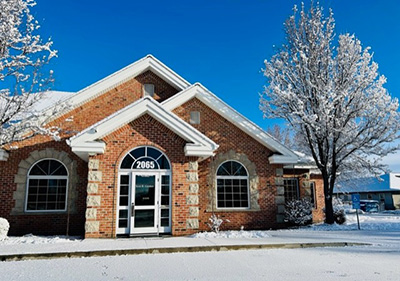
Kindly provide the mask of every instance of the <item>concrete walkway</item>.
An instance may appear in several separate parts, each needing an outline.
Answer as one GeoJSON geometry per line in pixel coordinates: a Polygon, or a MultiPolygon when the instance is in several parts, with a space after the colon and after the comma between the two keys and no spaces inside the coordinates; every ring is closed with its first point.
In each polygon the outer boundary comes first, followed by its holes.
{"type": "Polygon", "coordinates": [[[331,247],[353,246],[368,245],[368,241],[355,241],[348,237],[343,237],[321,233],[302,232],[290,235],[286,232],[272,231],[268,232],[271,237],[259,238],[204,238],[182,237],[161,237],[129,238],[107,239],[88,239],[84,240],[76,239],[67,240],[56,243],[8,244],[0,244],[0,261],[59,258],[119,255],[151,254],[158,253],[195,252],[257,249],[290,248],[331,247]]]}

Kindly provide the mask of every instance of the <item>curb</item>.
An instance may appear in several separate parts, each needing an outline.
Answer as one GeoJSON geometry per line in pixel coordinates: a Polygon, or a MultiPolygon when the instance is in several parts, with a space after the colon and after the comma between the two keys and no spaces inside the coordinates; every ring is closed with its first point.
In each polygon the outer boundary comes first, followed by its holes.
{"type": "Polygon", "coordinates": [[[71,258],[94,257],[114,256],[125,255],[155,254],[166,253],[180,253],[203,252],[235,251],[238,250],[250,250],[273,249],[295,249],[306,248],[329,247],[363,246],[368,246],[372,244],[347,242],[334,242],[330,243],[300,243],[278,244],[261,244],[239,245],[224,245],[202,246],[173,247],[169,247],[136,249],[108,250],[90,251],[66,252],[44,253],[13,254],[9,255],[0,255],[0,261],[16,261],[33,260],[48,259],[71,258]]]}

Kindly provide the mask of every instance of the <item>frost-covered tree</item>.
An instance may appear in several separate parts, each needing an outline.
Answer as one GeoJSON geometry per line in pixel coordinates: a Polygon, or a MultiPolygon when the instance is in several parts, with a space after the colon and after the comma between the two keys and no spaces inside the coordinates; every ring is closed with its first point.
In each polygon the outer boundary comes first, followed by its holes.
{"type": "Polygon", "coordinates": [[[56,51],[52,49],[52,42],[50,39],[44,42],[37,33],[40,26],[31,14],[30,9],[37,3],[33,0],[0,0],[0,117],[0,149],[10,143],[30,137],[37,133],[47,134],[56,136],[57,132],[56,128],[45,127],[46,120],[55,112],[48,112],[46,117],[43,113],[36,111],[36,104],[42,99],[45,92],[52,81],[51,70],[44,71],[44,66],[56,55],[56,51]]]}
{"type": "Polygon", "coordinates": [[[267,132],[277,140],[285,145],[289,147],[292,147],[292,141],[289,128],[283,128],[280,126],[276,124],[272,127],[268,127],[267,130],[267,132]]]}
{"type": "Polygon", "coordinates": [[[326,17],[321,6],[312,4],[310,10],[306,12],[303,4],[301,11],[294,7],[294,13],[285,23],[286,40],[282,46],[265,64],[264,74],[268,82],[260,99],[260,107],[266,118],[284,118],[301,138],[296,139],[313,158],[323,177],[326,212],[326,223],[334,223],[332,200],[333,188],[338,177],[342,176],[351,171],[364,174],[368,171],[376,174],[386,167],[380,163],[382,157],[399,149],[390,143],[399,138],[400,121],[398,109],[398,100],[390,96],[384,86],[386,78],[378,73],[378,64],[374,62],[369,48],[363,48],[360,42],[354,35],[344,34],[335,39],[335,23],[332,11],[326,17]]]}

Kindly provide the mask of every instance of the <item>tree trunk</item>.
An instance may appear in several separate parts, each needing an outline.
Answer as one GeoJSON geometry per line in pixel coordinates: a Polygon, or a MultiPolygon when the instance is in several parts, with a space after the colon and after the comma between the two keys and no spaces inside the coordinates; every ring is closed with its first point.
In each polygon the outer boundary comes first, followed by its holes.
{"type": "Polygon", "coordinates": [[[322,172],[323,179],[324,185],[325,213],[325,223],[329,224],[333,224],[335,222],[334,217],[333,211],[332,196],[330,191],[330,187],[328,173],[324,172],[322,172]]]}
{"type": "Polygon", "coordinates": [[[325,223],[329,224],[333,224],[335,222],[334,217],[333,210],[332,197],[328,195],[329,196],[325,196],[325,223]]]}

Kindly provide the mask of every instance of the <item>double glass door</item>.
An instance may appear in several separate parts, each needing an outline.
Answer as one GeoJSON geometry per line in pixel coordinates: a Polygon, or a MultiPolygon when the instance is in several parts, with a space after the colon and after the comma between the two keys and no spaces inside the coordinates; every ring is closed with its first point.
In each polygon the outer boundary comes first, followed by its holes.
{"type": "Polygon", "coordinates": [[[132,172],[131,177],[131,194],[130,198],[131,203],[129,212],[130,214],[129,224],[130,234],[149,234],[166,233],[171,231],[171,227],[170,192],[170,173],[143,171],[139,172],[132,172]]]}

